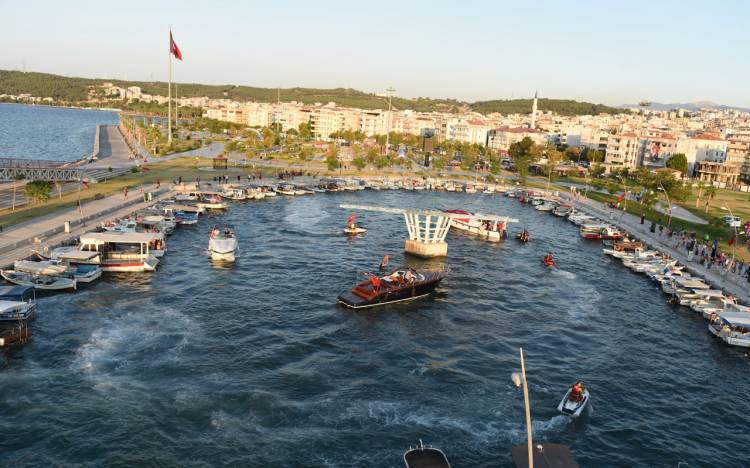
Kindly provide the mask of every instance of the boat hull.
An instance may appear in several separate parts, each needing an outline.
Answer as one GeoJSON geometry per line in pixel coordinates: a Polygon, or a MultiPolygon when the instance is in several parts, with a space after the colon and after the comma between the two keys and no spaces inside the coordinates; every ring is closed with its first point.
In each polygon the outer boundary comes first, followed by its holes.
{"type": "Polygon", "coordinates": [[[422,274],[424,279],[399,287],[393,287],[385,286],[370,294],[364,297],[352,291],[348,291],[339,295],[337,299],[338,303],[345,307],[355,309],[369,308],[402,302],[410,301],[426,297],[432,294],[446,274],[443,272],[428,272],[422,274]]]}

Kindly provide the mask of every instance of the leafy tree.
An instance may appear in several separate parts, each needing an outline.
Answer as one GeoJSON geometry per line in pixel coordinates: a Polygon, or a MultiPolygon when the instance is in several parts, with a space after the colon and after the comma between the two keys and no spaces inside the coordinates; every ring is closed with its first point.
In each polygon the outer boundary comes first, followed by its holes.
{"type": "Polygon", "coordinates": [[[688,162],[685,154],[681,153],[675,153],[668,159],[666,163],[666,167],[680,171],[683,175],[687,173],[688,169],[688,162]]]}
{"type": "Polygon", "coordinates": [[[308,161],[312,158],[314,151],[312,147],[306,146],[302,146],[299,153],[299,158],[303,161],[308,161]]]}
{"type": "Polygon", "coordinates": [[[25,195],[29,198],[40,202],[44,202],[50,198],[50,193],[52,189],[52,184],[48,181],[37,180],[29,182],[25,185],[24,191],[25,195]]]}
{"type": "Polygon", "coordinates": [[[580,161],[580,159],[582,152],[580,148],[573,146],[570,147],[568,147],[565,151],[565,155],[567,159],[572,160],[570,161],[575,160],[576,162],[580,161]]]}
{"type": "Polygon", "coordinates": [[[593,165],[604,161],[604,153],[599,150],[588,149],[585,153],[586,160],[593,165]]]}
{"type": "Polygon", "coordinates": [[[604,174],[605,170],[604,166],[600,163],[596,163],[590,170],[590,175],[595,178],[599,178],[600,177],[604,174]]]}
{"type": "Polygon", "coordinates": [[[335,155],[329,154],[326,158],[326,162],[328,170],[330,171],[334,171],[340,167],[339,161],[335,155]]]}
{"type": "Polygon", "coordinates": [[[362,170],[366,167],[367,163],[362,157],[357,157],[353,158],[352,162],[358,170],[362,170]]]}

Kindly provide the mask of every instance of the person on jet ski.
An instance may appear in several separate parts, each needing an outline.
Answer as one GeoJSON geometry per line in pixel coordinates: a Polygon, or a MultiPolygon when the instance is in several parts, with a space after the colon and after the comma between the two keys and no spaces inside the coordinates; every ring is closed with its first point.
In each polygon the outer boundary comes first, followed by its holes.
{"type": "Polygon", "coordinates": [[[529,234],[528,230],[524,229],[522,233],[521,232],[520,240],[523,242],[528,242],[529,240],[529,234]]]}
{"type": "Polygon", "coordinates": [[[573,384],[571,391],[570,399],[574,401],[581,401],[583,397],[584,388],[583,384],[580,380],[573,384]]]}
{"type": "Polygon", "coordinates": [[[552,255],[551,252],[548,252],[543,259],[543,262],[548,265],[554,265],[554,263],[555,263],[552,255]]]}

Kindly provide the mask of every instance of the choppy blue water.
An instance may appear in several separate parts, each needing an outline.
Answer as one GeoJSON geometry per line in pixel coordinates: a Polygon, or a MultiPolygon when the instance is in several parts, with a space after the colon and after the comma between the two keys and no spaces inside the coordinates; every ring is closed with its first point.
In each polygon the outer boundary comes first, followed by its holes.
{"type": "Polygon", "coordinates": [[[6,356],[0,375],[0,465],[171,466],[402,467],[401,453],[420,438],[445,450],[454,466],[511,466],[510,445],[525,442],[522,396],[509,377],[519,369],[518,346],[524,346],[536,440],[570,444],[582,467],[676,466],[682,460],[693,466],[747,467],[749,361],[742,350],[726,347],[710,335],[702,318],[687,309],[667,305],[656,286],[601,254],[601,244],[581,240],[572,224],[500,196],[368,191],[234,204],[227,213],[178,230],[168,241],[169,252],[155,274],[111,275],[84,291],[42,299],[31,344],[6,356]],[[405,229],[401,216],[361,211],[359,218],[371,231],[354,241],[337,234],[349,213],[337,207],[342,201],[400,207],[460,208],[514,215],[532,232],[532,242],[524,246],[511,239],[497,245],[450,233],[448,256],[444,261],[405,260],[402,252],[405,229]],[[395,264],[405,261],[414,266],[445,266],[452,271],[432,300],[358,313],[335,306],[335,297],[358,280],[357,272],[374,269],[386,252],[395,264]],[[210,223],[219,219],[236,225],[243,255],[233,267],[217,268],[203,255],[210,223]],[[567,386],[578,377],[587,381],[592,394],[591,414],[572,423],[555,410],[567,386]],[[560,269],[542,268],[540,258],[548,250],[555,251],[560,269]]]}
{"type": "Polygon", "coordinates": [[[0,157],[70,161],[79,159],[85,155],[91,155],[96,126],[101,124],[114,125],[118,122],[117,114],[109,111],[73,109],[13,104],[0,104],[0,157]]]}

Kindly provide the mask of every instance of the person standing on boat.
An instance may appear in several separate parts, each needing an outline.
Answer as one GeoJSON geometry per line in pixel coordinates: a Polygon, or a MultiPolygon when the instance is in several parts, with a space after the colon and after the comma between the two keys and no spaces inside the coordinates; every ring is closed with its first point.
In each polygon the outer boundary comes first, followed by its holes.
{"type": "Polygon", "coordinates": [[[385,273],[385,268],[387,265],[389,261],[389,256],[387,255],[385,255],[381,261],[379,268],[380,273],[383,274],[385,273]]]}

